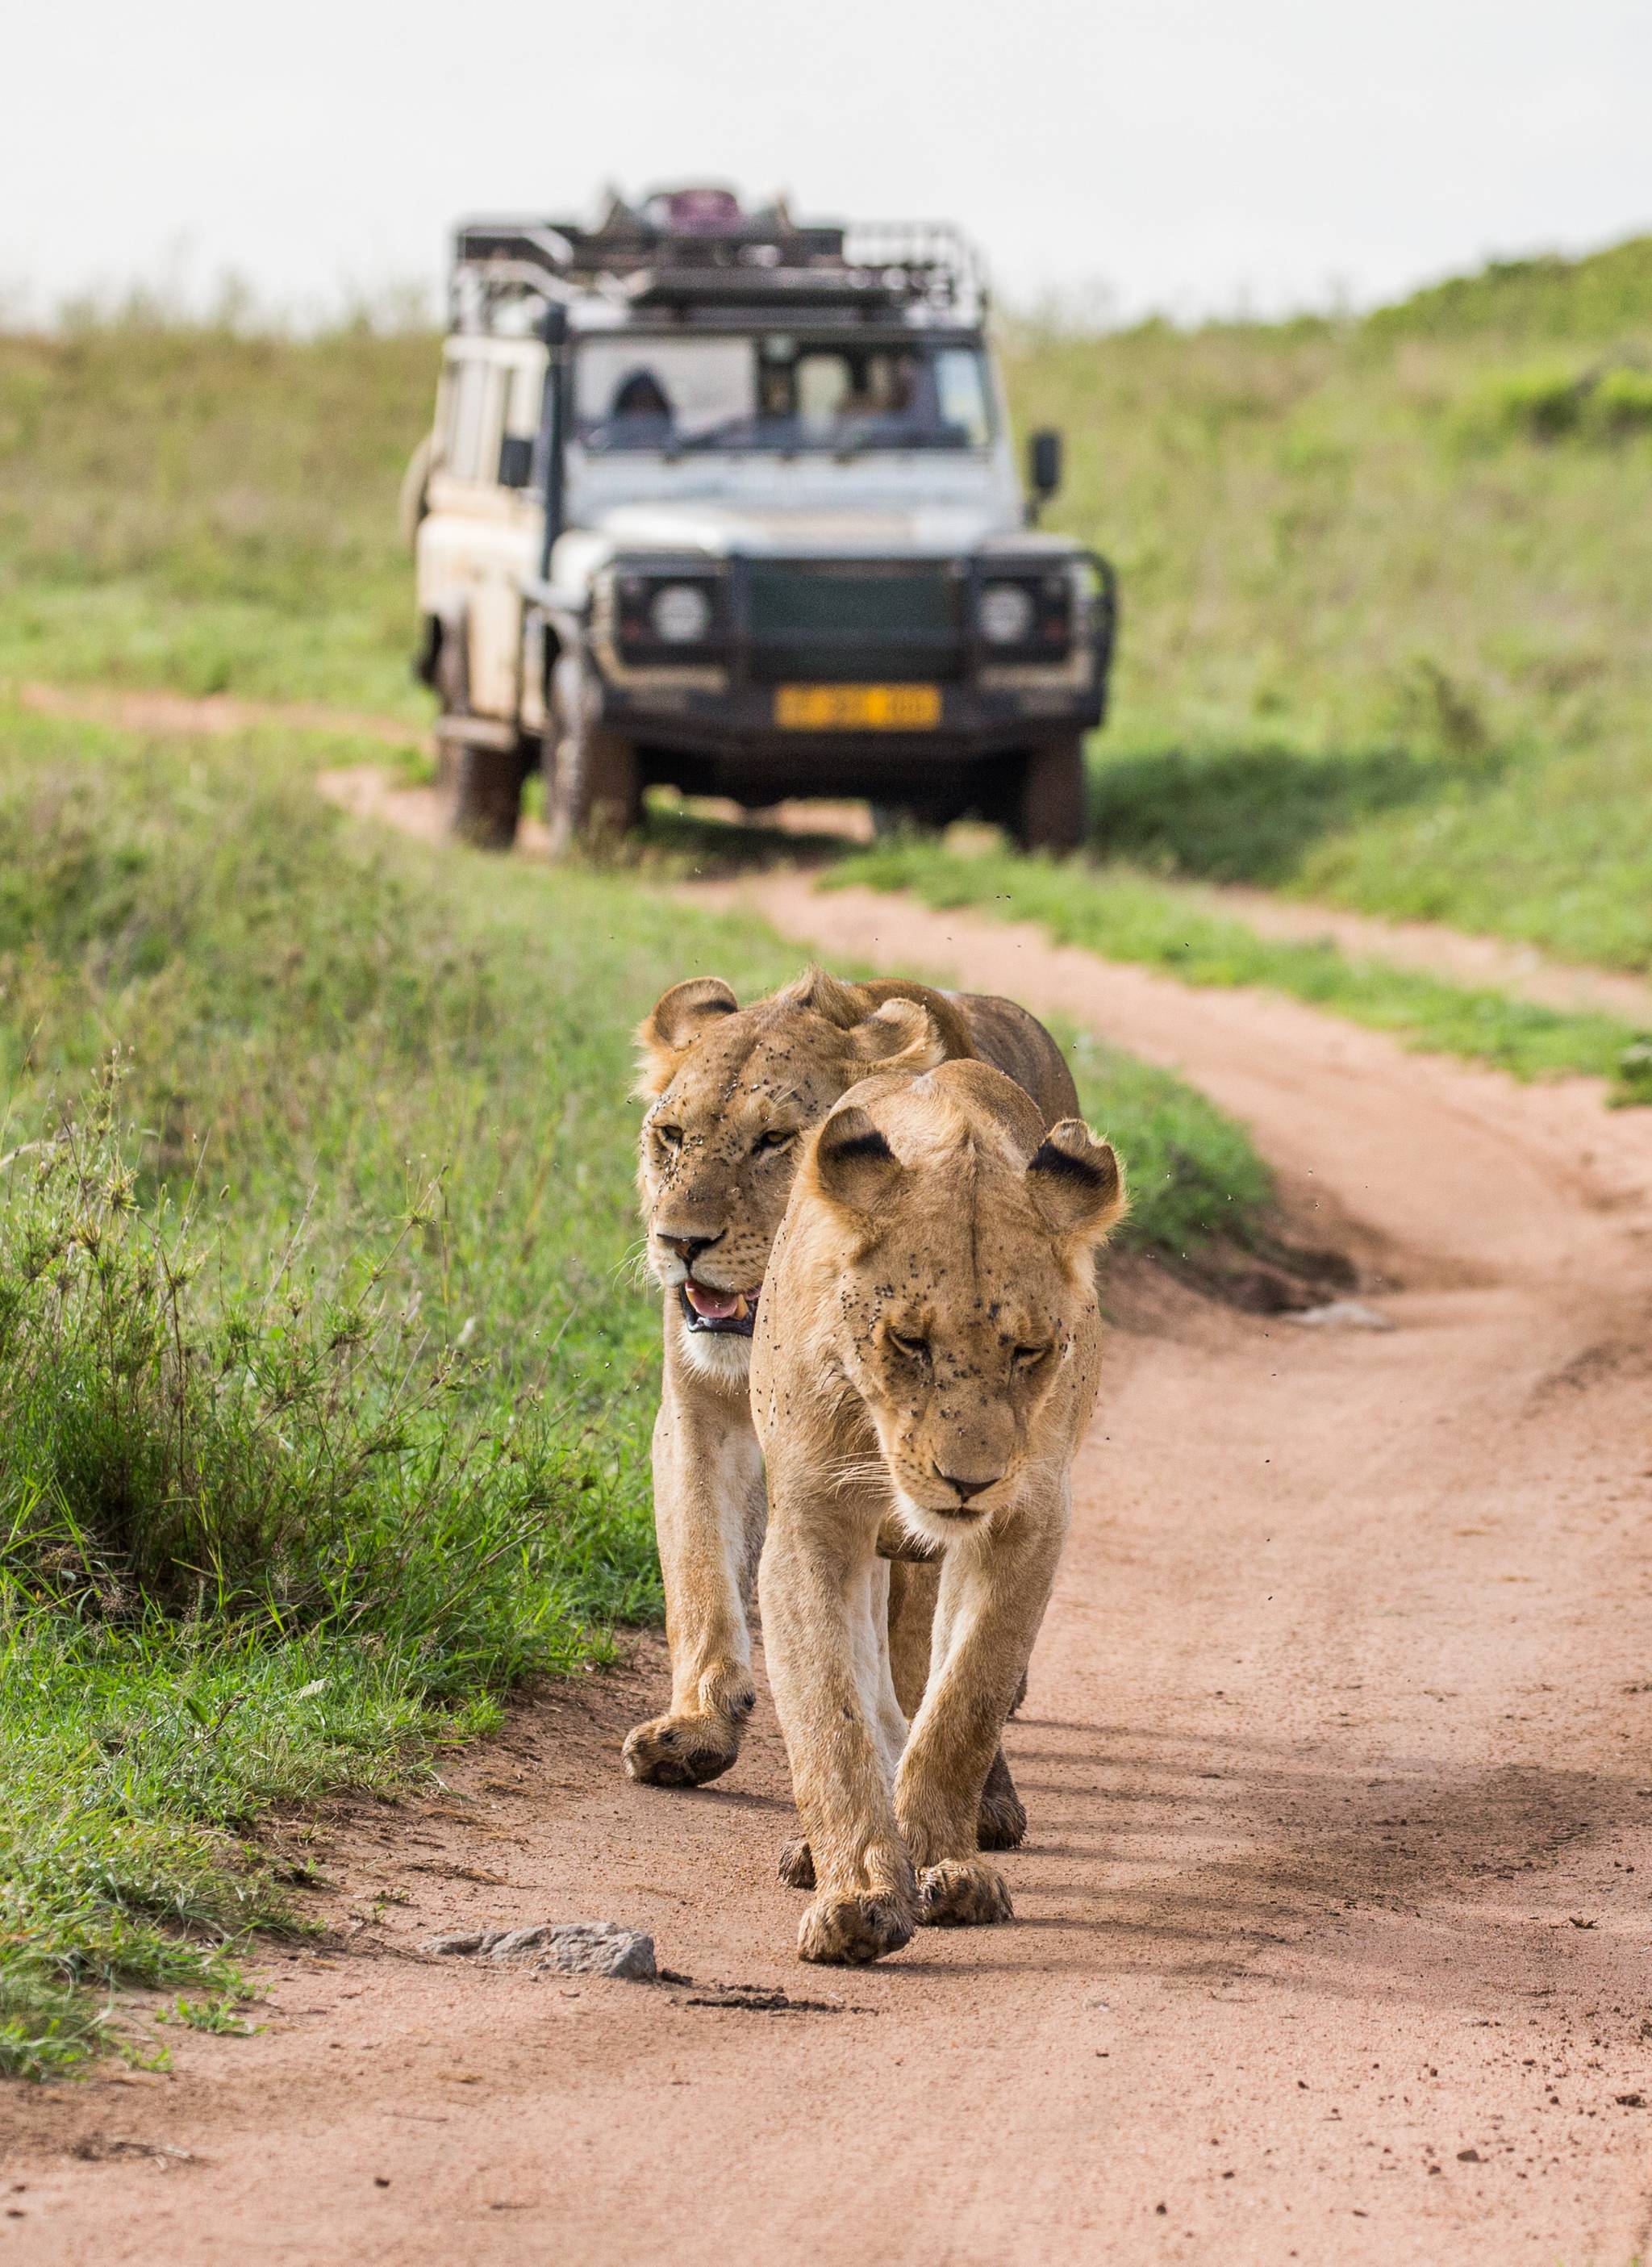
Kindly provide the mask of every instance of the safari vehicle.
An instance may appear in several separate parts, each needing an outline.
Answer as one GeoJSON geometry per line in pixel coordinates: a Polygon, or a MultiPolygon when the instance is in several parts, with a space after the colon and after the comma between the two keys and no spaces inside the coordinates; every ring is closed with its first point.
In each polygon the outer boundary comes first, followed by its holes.
{"type": "Polygon", "coordinates": [[[1001,388],[985,335],[986,290],[977,258],[950,228],[899,224],[801,226],[782,205],[749,212],[725,189],[684,189],[610,207],[595,227],[519,218],[459,227],[434,430],[409,468],[403,513],[416,549],[422,675],[440,695],[438,737],[454,830],[483,844],[511,840],[530,769],[542,762],[555,842],[633,826],[652,782],[760,807],[794,796],[858,796],[936,825],[972,811],[1001,823],[1026,847],[1073,847],[1083,833],[1083,734],[1103,718],[1114,622],[1114,578],[1103,559],[1034,524],[1060,479],[1061,437],[1032,437],[1030,506],[1017,479],[1001,388]]]}

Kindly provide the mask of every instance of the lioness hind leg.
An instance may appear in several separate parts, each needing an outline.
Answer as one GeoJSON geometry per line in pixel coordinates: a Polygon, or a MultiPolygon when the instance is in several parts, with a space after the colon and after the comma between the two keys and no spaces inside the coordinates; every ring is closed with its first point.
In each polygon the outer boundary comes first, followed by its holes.
{"type": "Polygon", "coordinates": [[[977,1839],[981,1851],[1010,1850],[1019,1847],[1024,1837],[1027,1824],[1026,1812],[1017,1794],[1002,1747],[995,1753],[983,1791],[978,1812],[977,1839]]]}
{"type": "Polygon", "coordinates": [[[816,1877],[812,1854],[807,1839],[794,1837],[782,1845],[777,1865],[778,1876],[782,1885],[799,1890],[811,1890],[816,1887],[816,1877]]]}

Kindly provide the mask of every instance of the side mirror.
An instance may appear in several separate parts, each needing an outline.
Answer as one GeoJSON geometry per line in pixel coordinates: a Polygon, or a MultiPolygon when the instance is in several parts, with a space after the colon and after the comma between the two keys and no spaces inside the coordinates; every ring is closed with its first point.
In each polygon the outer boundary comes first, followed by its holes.
{"type": "Polygon", "coordinates": [[[1041,504],[1055,495],[1061,486],[1063,467],[1063,437],[1058,429],[1042,429],[1031,435],[1029,444],[1029,483],[1037,503],[1041,504]]]}

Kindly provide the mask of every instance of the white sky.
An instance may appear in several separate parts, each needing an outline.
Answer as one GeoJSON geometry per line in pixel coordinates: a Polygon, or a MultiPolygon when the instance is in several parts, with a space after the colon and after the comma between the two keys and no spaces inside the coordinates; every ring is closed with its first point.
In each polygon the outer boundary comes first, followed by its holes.
{"type": "Polygon", "coordinates": [[[1017,300],[1110,290],[1120,311],[1223,312],[1376,300],[1498,253],[1588,247],[1652,225],[1652,6],[1641,0],[9,0],[0,89],[0,297],[44,310],[72,292],[165,282],[199,298],[232,268],[265,300],[312,312],[354,290],[440,278],[451,221],[488,209],[581,214],[601,183],[722,177],[757,194],[787,187],[803,214],[956,218],[984,246],[1002,293],[1017,300]]]}

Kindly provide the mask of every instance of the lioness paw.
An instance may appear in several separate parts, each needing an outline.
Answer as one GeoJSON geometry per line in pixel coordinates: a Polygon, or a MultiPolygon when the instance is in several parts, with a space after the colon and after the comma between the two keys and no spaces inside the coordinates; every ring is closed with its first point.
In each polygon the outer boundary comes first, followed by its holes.
{"type": "Polygon", "coordinates": [[[903,1948],[914,1934],[914,1920],[907,1901],[888,1894],[856,1894],[828,1893],[817,1898],[806,1912],[799,1927],[798,1953],[801,1960],[824,1964],[867,1964],[903,1948]]]}
{"type": "Polygon", "coordinates": [[[666,1714],[635,1728],[625,1741],[621,1758],[628,1777],[641,1783],[675,1787],[701,1786],[725,1772],[737,1759],[740,1744],[738,1730],[721,1715],[673,1717],[666,1714]]]}
{"type": "Polygon", "coordinates": [[[924,1870],[919,1876],[921,1925],[954,1926],[987,1926],[1010,1920],[1014,1913],[1007,1885],[997,1869],[980,1860],[946,1860],[924,1870]]]}
{"type": "Polygon", "coordinates": [[[812,1855],[809,1843],[801,1838],[794,1838],[782,1845],[777,1866],[778,1877],[783,1885],[799,1890],[810,1890],[816,1887],[816,1878],[812,1855]]]}

